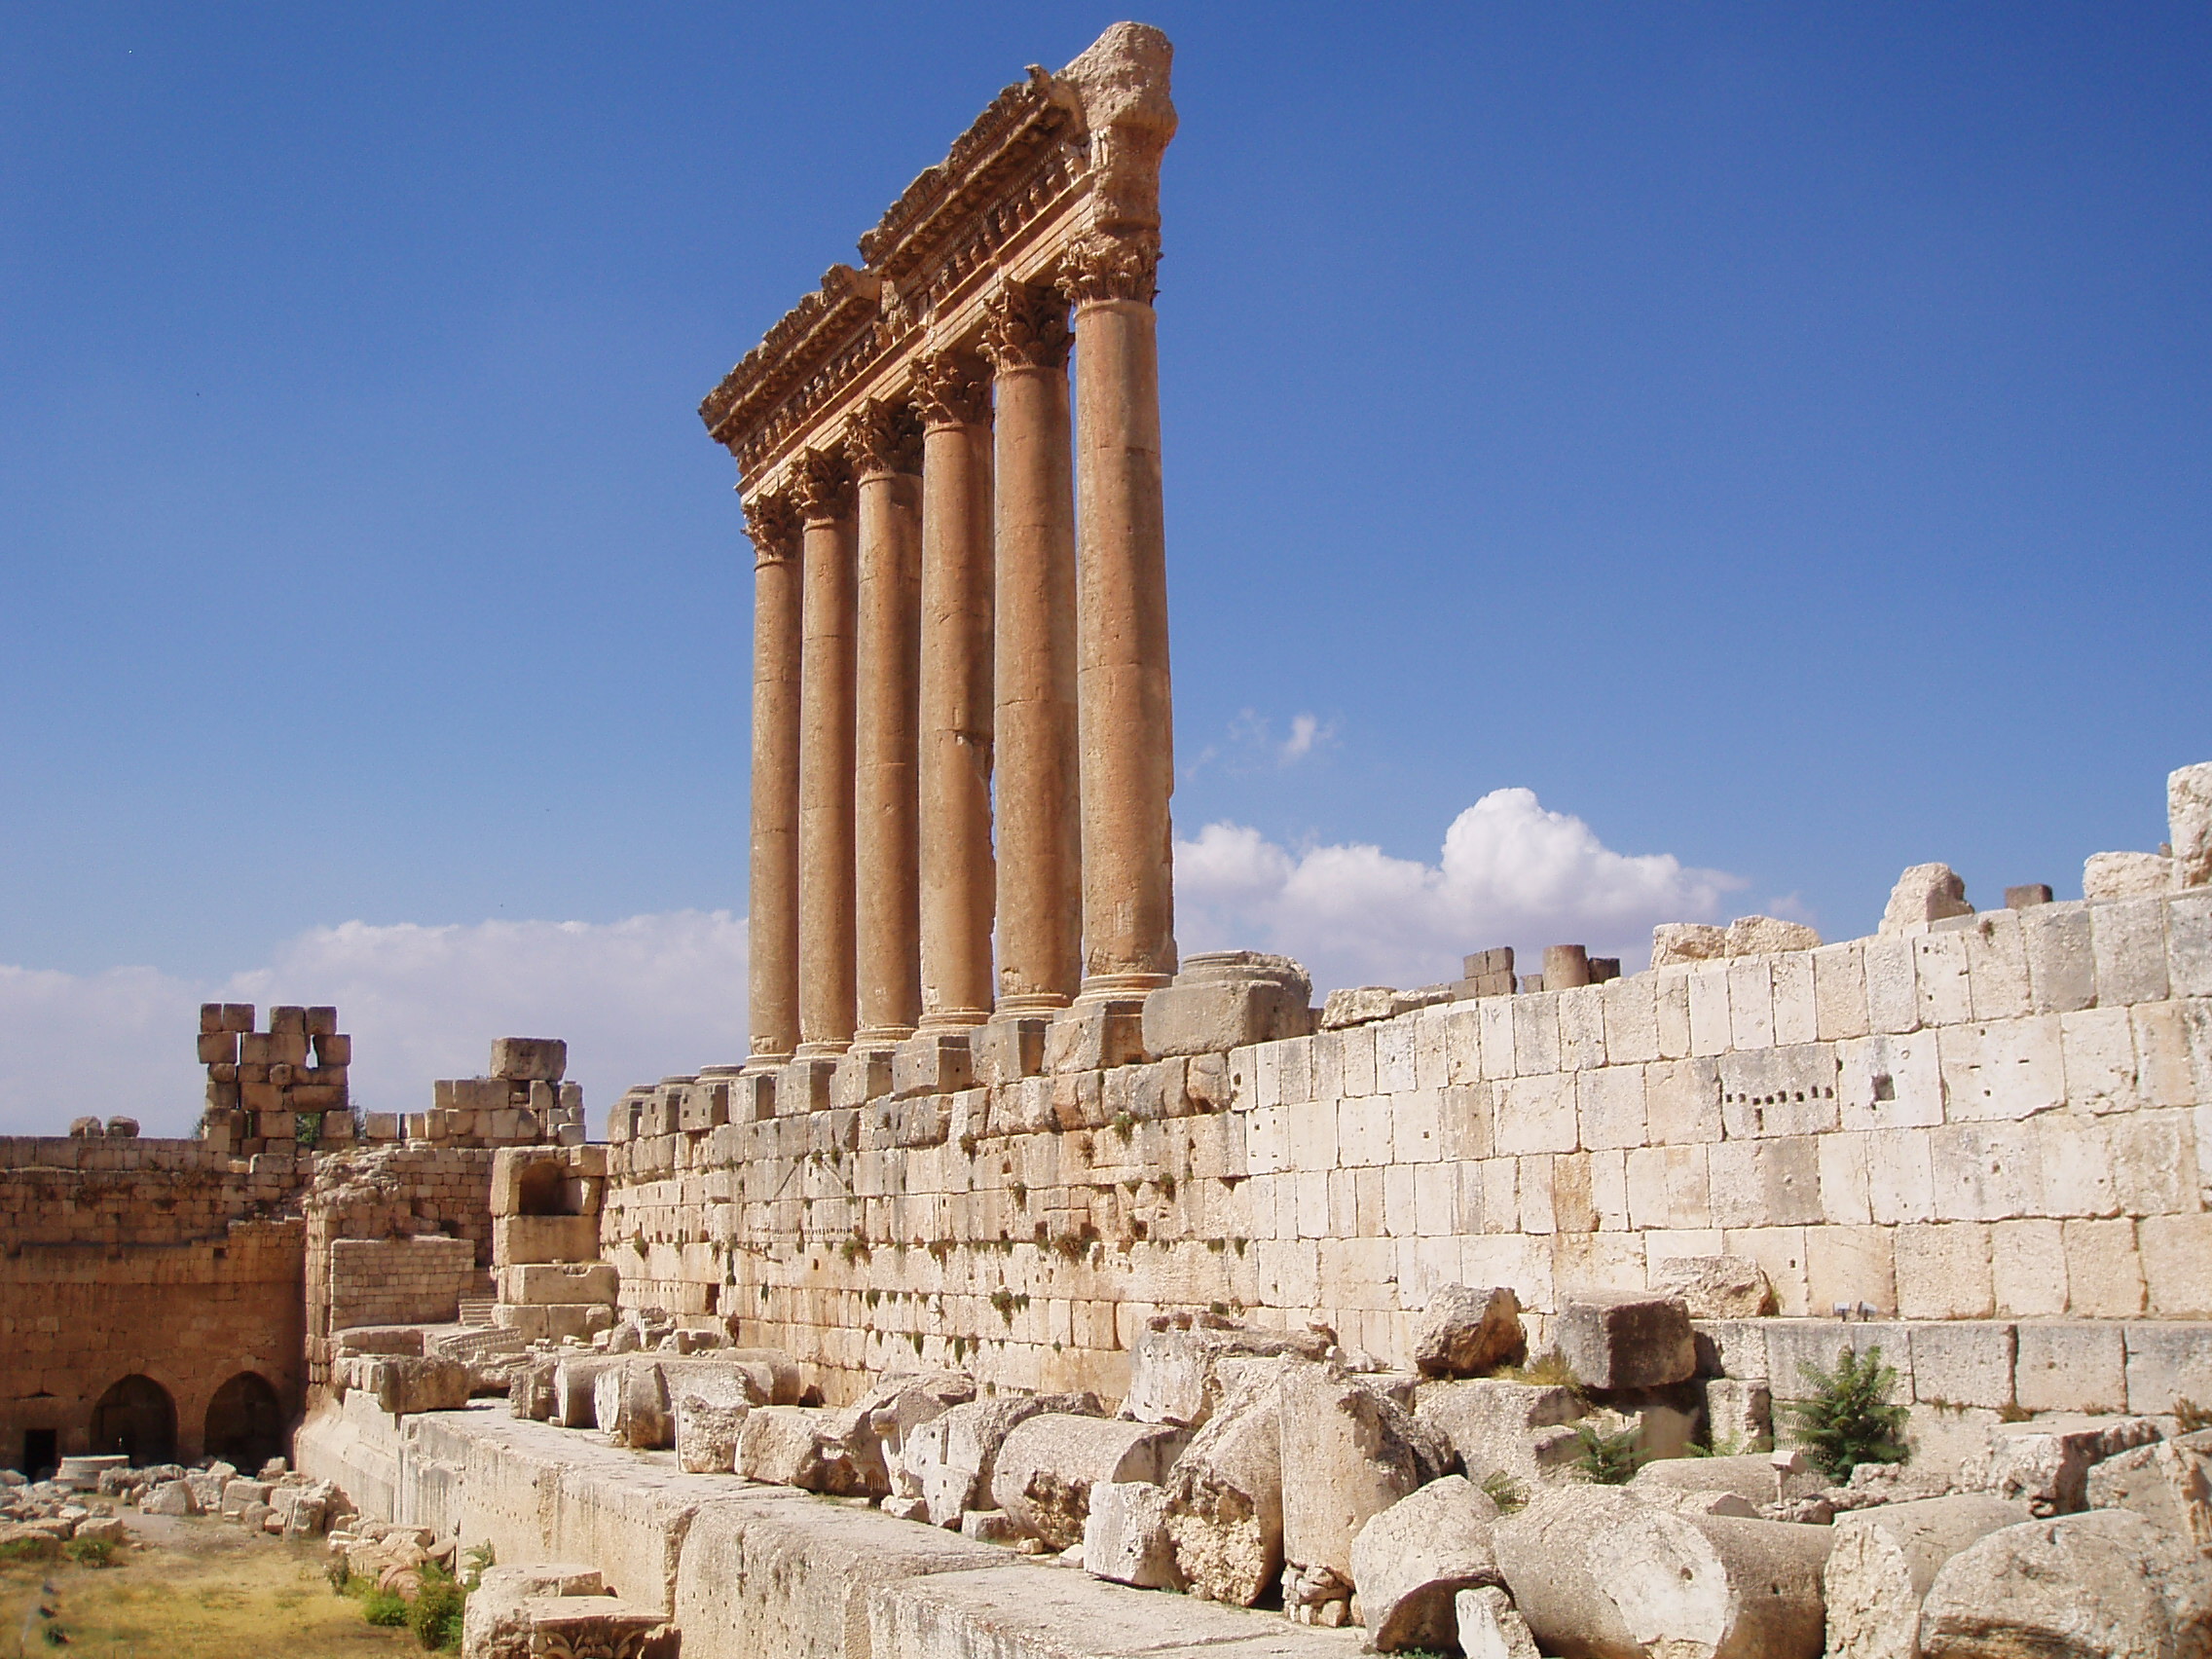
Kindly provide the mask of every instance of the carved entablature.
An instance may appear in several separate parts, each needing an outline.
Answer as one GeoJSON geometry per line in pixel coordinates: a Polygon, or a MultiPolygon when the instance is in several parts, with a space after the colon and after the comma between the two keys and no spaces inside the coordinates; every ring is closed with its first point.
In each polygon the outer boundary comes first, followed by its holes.
{"type": "Polygon", "coordinates": [[[955,143],[945,160],[921,173],[858,244],[866,267],[835,266],[700,405],[709,432],[739,461],[744,496],[800,492],[802,456],[851,428],[866,401],[917,405],[926,421],[947,420],[952,384],[925,391],[924,356],[972,362],[994,319],[988,303],[1008,285],[1058,290],[1071,302],[1153,298],[1158,256],[1158,173],[1176,118],[1167,92],[1171,51],[1163,35],[1142,24],[1118,23],[1057,75],[1033,66],[1026,80],[1005,90],[955,143]]]}

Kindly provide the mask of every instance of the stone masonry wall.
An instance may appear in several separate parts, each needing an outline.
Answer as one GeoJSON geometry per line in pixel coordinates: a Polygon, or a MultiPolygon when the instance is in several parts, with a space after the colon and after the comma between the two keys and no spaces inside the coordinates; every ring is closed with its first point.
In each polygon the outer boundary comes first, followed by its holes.
{"type": "Polygon", "coordinates": [[[449,1323],[458,1320],[460,1300],[477,1292],[483,1281],[472,1241],[464,1237],[435,1235],[378,1239],[338,1238],[329,1245],[329,1327],[334,1330],[387,1324],[449,1323]]]}
{"type": "Polygon", "coordinates": [[[1826,1314],[1844,1303],[1906,1320],[2192,1318],[2212,1315],[2212,891],[1961,916],[1916,934],[1649,972],[1593,986],[1443,1004],[1375,1024],[1208,1055],[686,1130],[681,1079],[639,1121],[649,1132],[612,1146],[601,1238],[629,1303],[736,1320],[742,1341],[784,1346],[849,1379],[902,1357],[962,1363],[1003,1385],[1120,1389],[1131,1336],[1154,1310],[1213,1305],[1266,1326],[1320,1319],[1386,1362],[1407,1362],[1411,1317],[1440,1282],[1509,1283],[1541,1318],[1574,1291],[1643,1288],[1653,1262],[1725,1252],[1762,1263],[1783,1314],[1826,1314]]]}

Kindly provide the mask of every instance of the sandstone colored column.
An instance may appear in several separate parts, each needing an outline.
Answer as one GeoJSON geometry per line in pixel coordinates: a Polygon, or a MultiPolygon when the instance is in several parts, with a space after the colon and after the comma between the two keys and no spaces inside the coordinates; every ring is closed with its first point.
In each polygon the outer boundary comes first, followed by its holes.
{"type": "Polygon", "coordinates": [[[783,498],[763,497],[745,504],[748,532],[756,550],[749,923],[749,1052],[757,1066],[773,1065],[791,1057],[798,1033],[798,886],[799,734],[801,608],[799,560],[800,521],[794,505],[783,498]]]}
{"type": "Polygon", "coordinates": [[[1140,994],[1167,983],[1175,971],[1170,797],[1173,784],[1172,731],[1155,312],[1157,240],[1140,236],[1088,238],[1072,248],[1064,282],[1075,303],[1079,514],[1081,545],[1077,656],[1080,710],[1085,995],[1140,994]]]}
{"type": "Polygon", "coordinates": [[[850,1045],[856,1018],[855,892],[855,541],[851,478],[842,457],[834,451],[812,450],[803,458],[797,494],[803,514],[799,786],[799,1044],[795,1053],[802,1057],[839,1054],[850,1045]]]}
{"type": "Polygon", "coordinates": [[[855,1044],[895,1044],[911,1034],[920,1015],[917,733],[919,661],[921,432],[911,410],[872,399],[854,421],[851,445],[858,483],[856,885],[858,1026],[855,1044]]]}
{"type": "Polygon", "coordinates": [[[920,660],[920,886],[921,1026],[926,1029],[969,1027],[986,1020],[992,1008],[991,958],[995,897],[991,793],[993,762],[993,613],[991,433],[987,370],[965,355],[942,353],[921,359],[916,365],[915,399],[924,423],[920,660]]]}
{"type": "Polygon", "coordinates": [[[1081,914],[1075,637],[1076,573],[1066,359],[1069,342],[1065,301],[1051,288],[1007,284],[992,297],[984,345],[995,369],[994,477],[994,718],[997,780],[997,1013],[1008,1014],[1065,1007],[1078,985],[1081,914]]]}

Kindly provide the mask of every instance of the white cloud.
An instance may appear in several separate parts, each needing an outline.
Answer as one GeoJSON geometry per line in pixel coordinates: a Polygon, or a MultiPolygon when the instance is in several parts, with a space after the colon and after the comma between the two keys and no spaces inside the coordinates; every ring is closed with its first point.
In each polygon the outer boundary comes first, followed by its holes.
{"type": "Polygon", "coordinates": [[[1288,765],[1309,755],[1317,746],[1327,744],[1335,735],[1335,723],[1324,725],[1310,713],[1300,713],[1292,718],[1290,735],[1279,748],[1278,755],[1282,764],[1288,765]]]}
{"type": "Polygon", "coordinates": [[[744,921],[725,912],[678,911],[605,924],[497,921],[448,926],[346,924],[306,933],[280,945],[269,964],[206,985],[138,968],[83,976],[0,967],[0,1133],[60,1132],[75,1115],[133,1115],[148,1134],[187,1134],[199,1114],[203,1079],[194,1051],[199,1003],[219,1000],[274,1004],[335,1004],[355,1041],[352,1094],[368,1110],[425,1110],[432,1078],[481,1074],[495,1035],[564,1037],[594,1122],[623,1088],[676,1070],[742,1059],[745,1051],[746,952],[744,921]]]}
{"type": "Polygon", "coordinates": [[[1636,971],[1647,960],[1651,926],[1662,921],[1714,919],[1724,893],[1743,884],[1723,872],[1686,867],[1671,854],[1627,856],[1606,848],[1580,818],[1545,810],[1528,789],[1500,789],[1488,794],[1453,821],[1436,865],[1388,856],[1371,844],[1319,846],[1294,854],[1246,827],[1218,822],[1176,847],[1179,937],[1186,950],[1256,946],[1285,952],[1308,964],[1319,987],[1374,982],[1413,985],[1456,977],[1461,955],[1496,944],[1513,944],[1532,973],[1545,943],[1581,942],[1636,971]]]}

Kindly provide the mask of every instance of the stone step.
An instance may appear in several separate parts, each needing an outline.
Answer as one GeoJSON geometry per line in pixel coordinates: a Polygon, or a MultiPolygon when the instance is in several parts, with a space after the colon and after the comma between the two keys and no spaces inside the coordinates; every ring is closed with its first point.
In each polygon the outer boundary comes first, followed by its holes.
{"type": "Polygon", "coordinates": [[[486,1328],[494,1326],[497,1299],[492,1297],[478,1298],[462,1298],[459,1304],[459,1322],[464,1326],[486,1328]]]}

